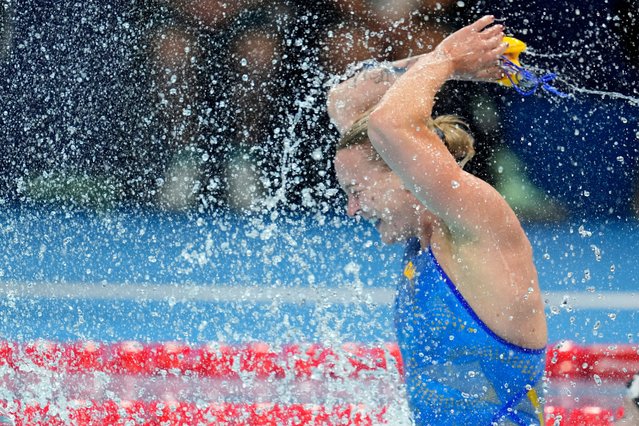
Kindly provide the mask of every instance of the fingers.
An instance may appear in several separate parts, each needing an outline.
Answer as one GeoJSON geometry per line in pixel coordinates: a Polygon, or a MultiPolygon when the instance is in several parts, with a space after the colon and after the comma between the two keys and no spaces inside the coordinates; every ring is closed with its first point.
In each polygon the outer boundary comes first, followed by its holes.
{"type": "Polygon", "coordinates": [[[499,57],[506,49],[503,48],[503,37],[498,35],[490,39],[483,42],[483,52],[489,55],[493,55],[493,53],[499,57]]]}
{"type": "Polygon", "coordinates": [[[504,37],[503,29],[504,29],[503,25],[499,24],[491,27],[483,32],[485,36],[485,47],[487,52],[490,57],[499,57],[504,54],[508,47],[508,43],[503,41],[504,37]]]}
{"type": "Polygon", "coordinates": [[[491,64],[489,66],[478,73],[478,76],[483,79],[496,80],[501,78],[505,76],[504,71],[501,67],[501,58],[508,46],[508,43],[501,42],[488,53],[487,57],[491,64]]]}
{"type": "Polygon", "coordinates": [[[503,55],[509,46],[508,43],[500,41],[496,47],[490,53],[492,56],[499,57],[503,55]]]}
{"type": "Polygon", "coordinates": [[[493,15],[486,15],[479,19],[469,26],[473,31],[480,32],[486,27],[494,22],[495,18],[493,15]]]}
{"type": "Polygon", "coordinates": [[[477,78],[481,80],[496,81],[506,76],[505,71],[501,67],[500,61],[493,61],[491,65],[489,65],[483,69],[478,71],[476,74],[477,78]]]}
{"type": "Polygon", "coordinates": [[[502,39],[503,37],[503,33],[504,27],[502,24],[498,24],[485,29],[481,34],[484,39],[489,39],[494,37],[501,36],[502,39]]]}
{"type": "Polygon", "coordinates": [[[491,45],[490,50],[486,50],[486,54],[482,57],[484,66],[483,69],[476,71],[476,77],[481,80],[492,81],[497,80],[505,76],[504,71],[501,66],[501,58],[508,46],[509,45],[500,39],[496,43],[491,39],[491,45]]]}

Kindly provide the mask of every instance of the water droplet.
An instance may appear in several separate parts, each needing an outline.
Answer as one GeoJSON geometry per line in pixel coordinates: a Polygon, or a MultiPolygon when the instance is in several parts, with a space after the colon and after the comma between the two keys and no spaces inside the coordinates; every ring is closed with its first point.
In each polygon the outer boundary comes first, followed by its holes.
{"type": "Polygon", "coordinates": [[[244,74],[242,76],[242,81],[246,82],[246,80],[247,82],[249,78],[248,75],[244,74]]]}
{"type": "Polygon", "coordinates": [[[460,184],[458,181],[454,180],[451,181],[451,186],[454,190],[455,189],[459,188],[460,184]]]}
{"type": "Polygon", "coordinates": [[[594,373],[593,378],[597,386],[600,386],[602,383],[601,377],[594,373]]]}
{"type": "Polygon", "coordinates": [[[242,58],[240,61],[240,64],[243,66],[247,66],[248,62],[246,58],[242,58]]]}
{"type": "MultiPolygon", "coordinates": [[[[586,237],[590,237],[592,236],[592,232],[588,230],[587,231],[583,225],[580,225],[578,229],[578,234],[579,232],[580,236],[586,238],[586,237]]],[[[588,196],[590,194],[586,191],[584,191],[584,195],[588,196]]]]}
{"type": "Polygon", "coordinates": [[[312,152],[311,156],[315,161],[319,161],[322,160],[323,156],[322,150],[320,148],[317,148],[312,152]]]}
{"type": "Polygon", "coordinates": [[[615,319],[616,321],[616,314],[614,313],[609,313],[608,315],[610,319],[614,321],[615,319]]]}
{"type": "Polygon", "coordinates": [[[354,262],[350,262],[344,267],[344,271],[348,274],[358,274],[360,270],[360,265],[354,262]]]}

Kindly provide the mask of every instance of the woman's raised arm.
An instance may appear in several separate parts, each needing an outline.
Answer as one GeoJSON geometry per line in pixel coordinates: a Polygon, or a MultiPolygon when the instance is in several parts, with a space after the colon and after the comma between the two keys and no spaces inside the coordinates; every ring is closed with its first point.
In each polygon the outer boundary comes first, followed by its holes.
{"type": "Polygon", "coordinates": [[[498,194],[485,183],[463,171],[458,165],[440,138],[426,126],[426,121],[431,115],[436,94],[448,79],[467,79],[476,80],[497,79],[500,75],[499,59],[508,45],[503,43],[503,29],[501,25],[490,26],[494,21],[494,17],[486,16],[454,33],[443,41],[432,54],[422,57],[388,89],[370,115],[368,126],[368,136],[375,149],[391,169],[398,174],[407,188],[431,211],[443,219],[452,230],[461,228],[467,231],[476,229],[480,222],[497,213],[496,209],[505,209],[506,205],[500,202],[498,194]]]}

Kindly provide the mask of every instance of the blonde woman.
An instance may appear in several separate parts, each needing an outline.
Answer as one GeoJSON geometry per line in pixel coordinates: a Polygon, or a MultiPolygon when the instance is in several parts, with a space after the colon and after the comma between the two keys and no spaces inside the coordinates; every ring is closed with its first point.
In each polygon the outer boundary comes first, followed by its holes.
{"type": "Polygon", "coordinates": [[[328,106],[331,119],[342,134],[335,157],[337,179],[348,197],[347,214],[371,220],[385,243],[406,243],[405,267],[402,281],[398,285],[395,309],[396,332],[405,368],[405,381],[414,420],[418,425],[543,424],[543,408],[540,401],[547,335],[545,316],[531,246],[515,214],[495,189],[461,168],[474,154],[472,138],[460,119],[453,117],[430,117],[438,90],[448,79],[495,80],[501,77],[499,59],[507,47],[503,42],[503,26],[494,24],[494,17],[486,16],[442,40],[434,52],[389,64],[365,63],[358,73],[330,90],[328,106]]]}

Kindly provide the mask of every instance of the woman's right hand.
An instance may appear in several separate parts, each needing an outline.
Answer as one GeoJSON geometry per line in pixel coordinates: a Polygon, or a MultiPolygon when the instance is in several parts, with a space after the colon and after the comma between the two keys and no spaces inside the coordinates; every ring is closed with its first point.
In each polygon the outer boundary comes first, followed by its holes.
{"type": "Polygon", "coordinates": [[[453,79],[470,80],[496,80],[504,76],[500,66],[500,58],[508,46],[503,40],[504,35],[502,24],[488,26],[494,22],[494,16],[484,16],[473,23],[455,32],[442,41],[437,48],[452,64],[453,79]]]}

